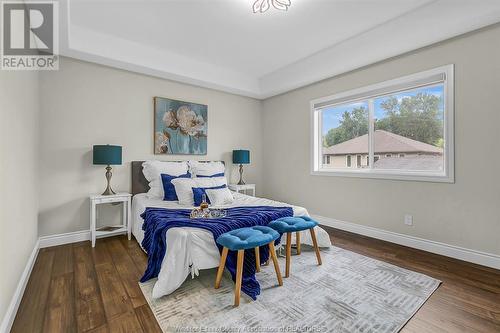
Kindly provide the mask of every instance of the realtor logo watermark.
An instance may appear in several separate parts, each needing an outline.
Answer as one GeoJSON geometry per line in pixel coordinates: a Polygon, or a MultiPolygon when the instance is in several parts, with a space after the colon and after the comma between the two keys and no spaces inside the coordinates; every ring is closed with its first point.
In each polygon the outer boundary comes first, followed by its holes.
{"type": "Polygon", "coordinates": [[[56,1],[29,1],[23,2],[1,1],[1,18],[2,24],[0,66],[1,70],[57,70],[59,65],[58,4],[56,1]]]}

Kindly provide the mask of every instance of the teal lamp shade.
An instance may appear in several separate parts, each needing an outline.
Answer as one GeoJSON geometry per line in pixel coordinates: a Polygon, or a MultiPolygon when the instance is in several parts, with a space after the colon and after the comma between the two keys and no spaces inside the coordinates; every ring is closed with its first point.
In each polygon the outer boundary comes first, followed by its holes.
{"type": "Polygon", "coordinates": [[[248,150],[233,150],[233,154],[232,155],[234,164],[249,164],[250,162],[250,151],[248,150]]]}
{"type": "Polygon", "coordinates": [[[93,165],[122,165],[122,146],[106,145],[93,145],[93,165]]]}

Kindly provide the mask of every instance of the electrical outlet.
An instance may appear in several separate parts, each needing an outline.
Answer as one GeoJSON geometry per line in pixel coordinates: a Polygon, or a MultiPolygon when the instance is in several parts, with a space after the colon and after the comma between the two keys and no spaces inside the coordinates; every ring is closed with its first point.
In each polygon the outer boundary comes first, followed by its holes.
{"type": "Polygon", "coordinates": [[[414,225],[413,224],[413,216],[408,214],[407,213],[404,217],[404,224],[410,226],[414,225]]]}

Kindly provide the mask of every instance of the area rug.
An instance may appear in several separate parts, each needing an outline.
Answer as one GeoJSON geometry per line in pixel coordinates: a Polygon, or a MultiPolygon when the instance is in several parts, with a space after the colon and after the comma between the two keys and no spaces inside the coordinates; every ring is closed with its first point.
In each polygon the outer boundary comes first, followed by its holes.
{"type": "MultiPolygon", "coordinates": [[[[422,274],[405,269],[336,247],[321,252],[324,265],[318,266],[313,251],[304,246],[301,256],[292,256],[291,269],[291,277],[284,279],[284,285],[279,288],[273,266],[263,266],[257,277],[262,289],[261,294],[255,302],[243,294],[239,308],[233,307],[234,296],[233,292],[234,284],[226,271],[219,290],[214,289],[215,269],[201,271],[199,276],[194,279],[189,278],[176,292],[156,300],[151,297],[154,279],[140,286],[163,332],[340,332],[344,333],[363,332],[398,332],[440,285],[440,281],[422,274]]],[[[284,258],[279,258],[282,272],[285,266],[284,258]]]]}

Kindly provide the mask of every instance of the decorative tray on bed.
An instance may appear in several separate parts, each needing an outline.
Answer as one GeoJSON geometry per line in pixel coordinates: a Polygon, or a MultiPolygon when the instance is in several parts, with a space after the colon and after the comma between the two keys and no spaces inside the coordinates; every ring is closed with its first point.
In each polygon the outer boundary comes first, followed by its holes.
{"type": "Polygon", "coordinates": [[[223,209],[209,208],[202,209],[198,208],[196,208],[191,211],[190,216],[191,219],[204,218],[202,219],[213,218],[222,218],[227,216],[227,211],[223,209]]]}

